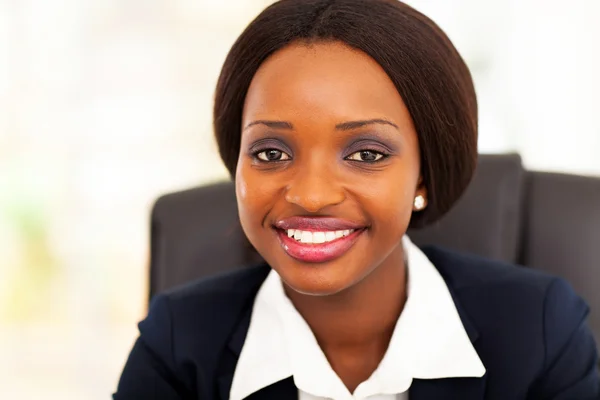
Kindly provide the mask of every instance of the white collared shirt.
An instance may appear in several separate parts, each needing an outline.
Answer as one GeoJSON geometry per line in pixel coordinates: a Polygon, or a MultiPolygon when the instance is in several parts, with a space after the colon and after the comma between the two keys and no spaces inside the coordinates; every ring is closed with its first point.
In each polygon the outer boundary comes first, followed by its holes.
{"type": "Polygon", "coordinates": [[[405,236],[403,242],[408,270],[408,296],[402,313],[395,327],[387,350],[380,364],[369,378],[350,393],[332,368],[308,325],[285,294],[279,275],[272,269],[259,290],[255,299],[249,329],[236,368],[230,392],[230,400],[241,400],[265,387],[292,376],[299,391],[299,400],[408,400],[408,391],[413,379],[431,379],[461,377],[480,377],[484,375],[485,369],[466,332],[445,281],[423,252],[405,236]]]}

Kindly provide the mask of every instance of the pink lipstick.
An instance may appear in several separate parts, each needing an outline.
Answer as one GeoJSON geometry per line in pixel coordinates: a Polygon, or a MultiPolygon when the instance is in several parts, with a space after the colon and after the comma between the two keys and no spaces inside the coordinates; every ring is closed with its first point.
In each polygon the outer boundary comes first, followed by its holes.
{"type": "Polygon", "coordinates": [[[336,259],[346,253],[356,242],[365,229],[364,225],[343,219],[324,217],[315,218],[305,217],[291,217],[277,222],[275,226],[281,245],[289,256],[300,261],[310,263],[322,263],[336,259]]]}

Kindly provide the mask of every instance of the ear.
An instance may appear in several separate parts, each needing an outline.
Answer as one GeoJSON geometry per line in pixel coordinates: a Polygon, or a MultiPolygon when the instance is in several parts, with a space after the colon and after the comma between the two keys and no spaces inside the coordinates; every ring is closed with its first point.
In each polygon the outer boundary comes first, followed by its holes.
{"type": "Polygon", "coordinates": [[[413,211],[417,212],[422,211],[427,207],[428,202],[427,189],[423,181],[422,176],[420,176],[418,182],[414,197],[413,206],[413,211]]]}

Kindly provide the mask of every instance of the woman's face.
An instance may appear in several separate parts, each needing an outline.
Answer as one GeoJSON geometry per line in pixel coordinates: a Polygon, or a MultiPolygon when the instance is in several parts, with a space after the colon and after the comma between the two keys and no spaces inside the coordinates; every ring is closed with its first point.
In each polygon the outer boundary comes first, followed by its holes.
{"type": "Polygon", "coordinates": [[[420,186],[420,162],[417,136],[410,116],[393,83],[381,67],[367,55],[336,42],[310,45],[292,44],[273,55],[260,67],[253,79],[246,98],[242,119],[241,148],[236,173],[236,190],[241,224],[250,241],[271,267],[277,271],[288,287],[300,293],[316,295],[334,294],[353,286],[384,265],[401,263],[403,255],[401,241],[410,221],[415,195],[426,193],[420,186]]]}

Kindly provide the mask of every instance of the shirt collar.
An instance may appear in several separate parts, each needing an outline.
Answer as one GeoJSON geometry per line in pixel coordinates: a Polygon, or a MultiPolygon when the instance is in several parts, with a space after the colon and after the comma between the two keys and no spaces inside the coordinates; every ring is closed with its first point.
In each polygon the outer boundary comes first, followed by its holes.
{"type": "MultiPolygon", "coordinates": [[[[459,377],[480,377],[484,375],[485,369],[465,330],[450,292],[443,278],[424,253],[405,236],[403,242],[408,269],[408,296],[405,306],[394,330],[388,349],[378,368],[369,379],[357,388],[355,394],[369,395],[402,393],[410,387],[413,378],[422,379],[435,379],[459,377]]],[[[308,325],[294,307],[285,294],[279,274],[272,270],[257,293],[247,334],[235,371],[230,393],[230,400],[240,400],[261,389],[291,376],[299,389],[317,396],[333,398],[346,397],[339,391],[346,389],[327,361],[308,325]]]]}

